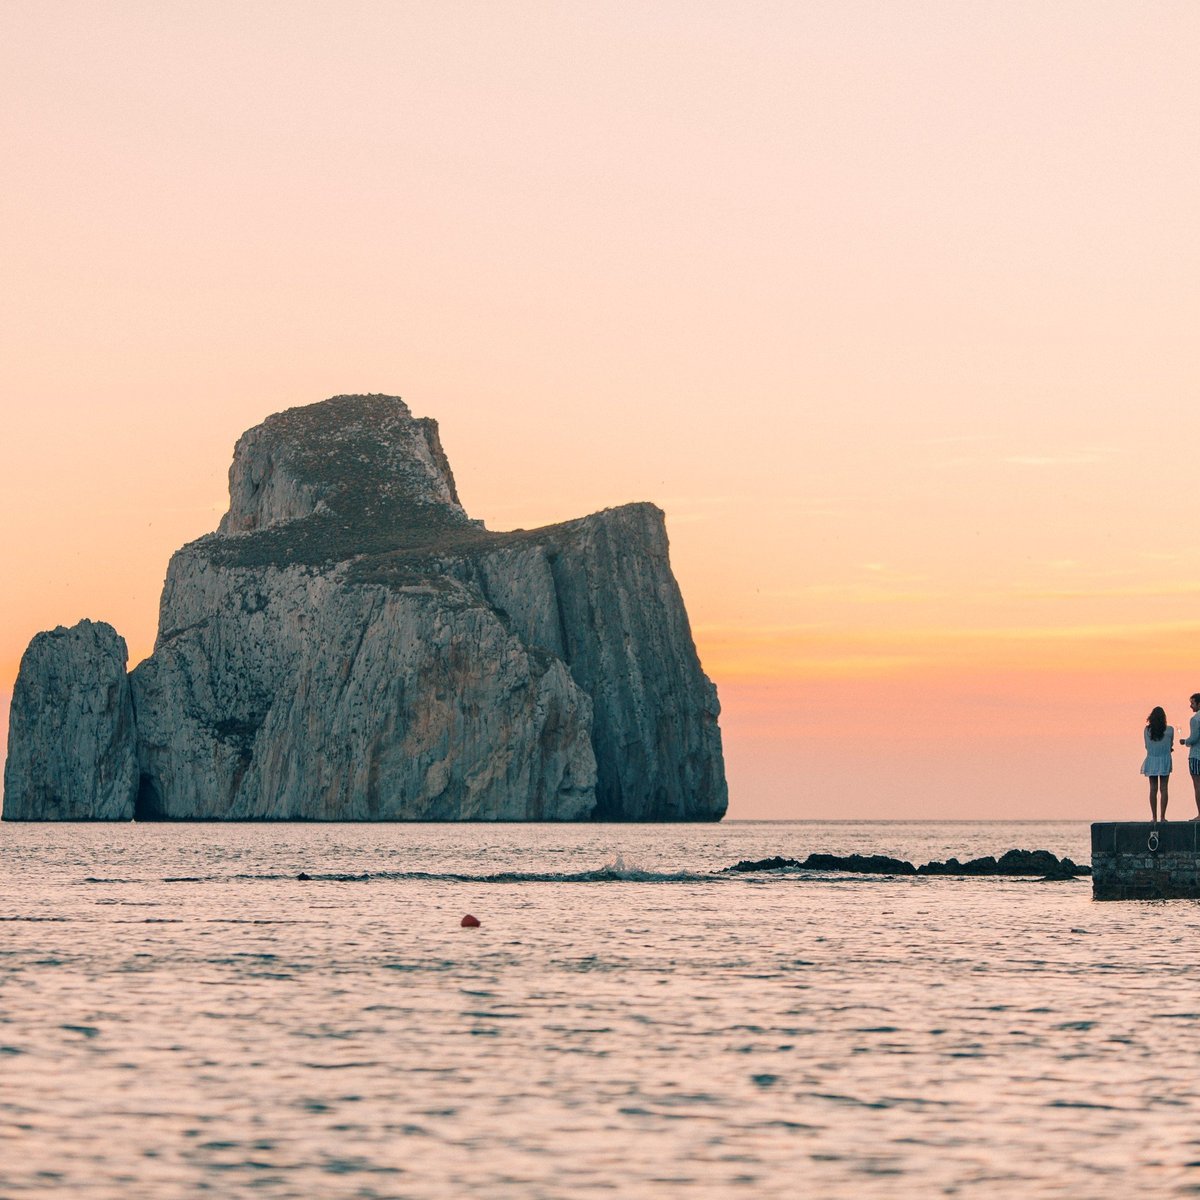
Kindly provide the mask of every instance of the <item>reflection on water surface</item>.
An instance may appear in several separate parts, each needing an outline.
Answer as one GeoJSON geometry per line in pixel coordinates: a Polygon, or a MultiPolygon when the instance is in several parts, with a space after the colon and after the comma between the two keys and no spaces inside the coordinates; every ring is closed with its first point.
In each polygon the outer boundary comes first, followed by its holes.
{"type": "Polygon", "coordinates": [[[1039,847],[1088,861],[1084,824],[740,824],[709,826],[0,825],[0,1195],[354,1197],[945,1195],[973,1196],[1171,1194],[1200,1189],[1196,1032],[1200,1025],[1199,908],[1194,904],[1093,904],[1088,882],[712,875],[740,858],[880,851],[917,862],[1039,847]],[[608,866],[603,883],[567,880],[608,866]],[[368,877],[299,881],[298,873],[368,877]],[[481,929],[460,928],[464,912],[481,917],[481,929]]]}

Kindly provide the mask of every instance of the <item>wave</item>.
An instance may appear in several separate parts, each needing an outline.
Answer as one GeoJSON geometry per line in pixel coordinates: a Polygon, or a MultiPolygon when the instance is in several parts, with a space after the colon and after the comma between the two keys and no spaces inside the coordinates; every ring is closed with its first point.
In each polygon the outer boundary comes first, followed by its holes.
{"type": "Polygon", "coordinates": [[[517,872],[513,871],[485,873],[443,872],[397,872],[387,871],[349,875],[337,873],[301,873],[293,878],[302,881],[331,881],[340,882],[371,881],[424,881],[492,884],[525,883],[597,883],[620,882],[661,883],[712,883],[720,874],[682,871],[662,872],[610,865],[599,868],[575,872],[517,872]]]}
{"type": "Polygon", "coordinates": [[[395,871],[353,872],[313,870],[296,873],[267,872],[172,876],[138,880],[121,877],[86,877],[82,882],[86,884],[121,885],[155,882],[170,883],[208,883],[293,881],[308,882],[445,882],[486,884],[539,883],[599,883],[622,882],[653,883],[710,883],[722,877],[720,872],[658,871],[627,864],[619,855],[614,861],[596,868],[572,872],[550,871],[504,871],[479,873],[455,871],[395,871]]]}
{"type": "Polygon", "coordinates": [[[279,872],[183,875],[144,879],[87,876],[84,884],[121,885],[160,882],[168,884],[293,881],[318,883],[419,882],[482,884],[570,883],[586,884],[619,882],[693,884],[732,881],[742,875],[795,879],[803,875],[853,874],[883,876],[1032,877],[1056,880],[1091,875],[1091,868],[1045,851],[1009,850],[998,859],[991,856],[961,862],[955,858],[918,865],[884,855],[853,855],[810,854],[805,860],[777,856],[756,860],[743,860],[719,870],[697,871],[659,871],[626,863],[621,856],[599,867],[578,871],[508,871],[486,872],[442,871],[398,871],[350,872],[314,869],[292,873],[279,872]]]}

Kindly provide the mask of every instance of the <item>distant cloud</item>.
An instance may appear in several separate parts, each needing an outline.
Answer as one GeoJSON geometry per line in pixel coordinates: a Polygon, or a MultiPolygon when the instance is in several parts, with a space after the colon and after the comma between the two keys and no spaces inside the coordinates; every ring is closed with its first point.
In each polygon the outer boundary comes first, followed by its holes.
{"type": "MultiPolygon", "coordinates": [[[[855,583],[818,583],[790,589],[763,589],[762,594],[773,599],[805,600],[814,599],[834,599],[850,603],[879,604],[942,600],[953,593],[910,586],[921,580],[903,578],[855,583]]],[[[864,565],[867,570],[884,570],[864,565]]]]}
{"type": "Polygon", "coordinates": [[[952,602],[958,607],[1021,601],[1093,601],[1200,596],[1200,579],[1194,578],[1176,581],[1116,582],[1130,577],[1128,572],[1097,572],[1088,569],[1082,560],[1058,559],[1045,562],[1046,569],[1065,573],[1069,579],[1060,584],[1048,582],[1045,586],[1015,584],[969,589],[931,584],[929,576],[915,573],[899,574],[885,563],[867,562],[855,564],[858,570],[867,574],[856,579],[820,582],[785,588],[761,588],[761,595],[773,600],[836,600],[847,604],[884,605],[897,603],[952,602]]]}
{"type": "Polygon", "coordinates": [[[800,495],[776,497],[772,499],[772,504],[779,508],[799,509],[802,514],[809,515],[836,515],[843,510],[844,506],[841,501],[827,496],[808,496],[800,495]]]}
{"type": "Polygon", "coordinates": [[[1085,465],[1090,465],[1102,462],[1112,457],[1112,451],[1103,449],[1087,449],[1060,453],[1040,454],[1021,454],[1002,456],[999,461],[1007,464],[1032,467],[1051,467],[1085,465]]]}
{"type": "Polygon", "coordinates": [[[895,648],[996,640],[1007,642],[1015,640],[1043,641],[1141,638],[1200,631],[1200,619],[1187,621],[1100,623],[1084,625],[1046,625],[958,627],[908,627],[868,630],[819,624],[779,624],[733,625],[716,623],[696,625],[694,632],[710,640],[750,645],[759,644],[856,647],[857,652],[886,647],[890,654],[895,648]]]}
{"type": "MultiPolygon", "coordinates": [[[[1109,461],[1116,455],[1116,450],[1104,447],[1086,447],[1061,451],[1023,452],[1004,454],[965,453],[941,460],[935,465],[941,468],[977,467],[983,464],[1037,468],[1048,468],[1093,465],[1109,461]]],[[[945,439],[944,445],[951,446],[958,442],[966,443],[967,439],[945,439]]],[[[930,446],[939,443],[929,442],[930,446]]]]}
{"type": "Polygon", "coordinates": [[[1029,589],[1016,590],[1012,594],[1014,598],[1041,600],[1069,599],[1160,598],[1194,595],[1200,595],[1200,582],[1183,582],[1175,584],[1141,584],[1112,587],[1092,587],[1029,589]]]}
{"type": "Polygon", "coordinates": [[[963,434],[913,439],[913,444],[931,446],[976,444],[989,441],[995,441],[997,436],[993,434],[963,434]]]}
{"type": "Polygon", "coordinates": [[[990,674],[1020,677],[1061,673],[1092,676],[1124,672],[1162,671],[1177,666],[1180,643],[1192,644],[1200,633],[1200,621],[971,628],[897,628],[873,630],[774,626],[698,626],[694,632],[704,666],[719,684],[725,681],[892,678],[901,675],[917,680],[978,680],[990,674]]]}

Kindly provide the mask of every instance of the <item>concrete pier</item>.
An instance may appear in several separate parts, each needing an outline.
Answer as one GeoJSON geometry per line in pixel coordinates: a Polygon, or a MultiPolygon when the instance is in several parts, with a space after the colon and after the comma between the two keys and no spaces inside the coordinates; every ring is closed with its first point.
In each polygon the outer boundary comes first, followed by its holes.
{"type": "Polygon", "coordinates": [[[1200,822],[1180,821],[1155,824],[1148,822],[1099,822],[1091,825],[1093,899],[1099,900],[1200,899],[1200,822]]]}

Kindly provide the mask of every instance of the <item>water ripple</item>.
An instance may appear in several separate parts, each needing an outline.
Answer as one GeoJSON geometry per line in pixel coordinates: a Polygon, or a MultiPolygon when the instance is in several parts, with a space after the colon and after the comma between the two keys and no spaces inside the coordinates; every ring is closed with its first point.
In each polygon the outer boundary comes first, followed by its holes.
{"type": "Polygon", "coordinates": [[[0,1157],[0,1196],[139,1200],[178,1195],[292,1197],[623,1197],[966,1196],[981,1198],[1200,1194],[1195,1031],[1200,972],[1189,951],[1200,929],[1197,905],[1092,905],[1086,883],[1032,889],[1025,880],[782,876],[774,880],[721,876],[729,862],[778,855],[885,853],[913,861],[977,858],[1029,843],[1085,861],[1087,828],[876,824],[714,827],[258,826],[0,826],[6,872],[0,880],[0,1141],[21,1149],[0,1157]],[[478,930],[458,926],[466,911],[481,918],[478,930]]]}

